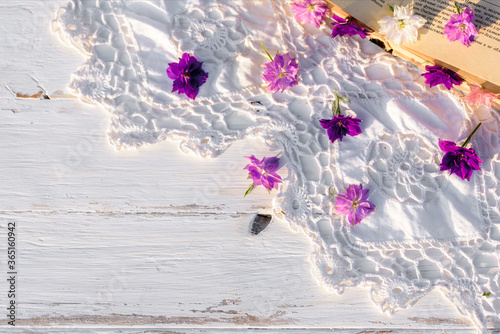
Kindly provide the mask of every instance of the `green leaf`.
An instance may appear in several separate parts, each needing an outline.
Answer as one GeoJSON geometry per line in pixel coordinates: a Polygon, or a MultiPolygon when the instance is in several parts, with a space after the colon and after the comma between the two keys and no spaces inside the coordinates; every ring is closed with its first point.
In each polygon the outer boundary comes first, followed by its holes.
{"type": "Polygon", "coordinates": [[[262,41],[261,40],[261,44],[264,51],[268,56],[270,59],[272,63],[274,61],[272,57],[267,50],[264,45],[262,41]]]}
{"type": "Polygon", "coordinates": [[[491,292],[485,292],[485,294],[484,292],[482,296],[489,297],[491,294],[491,292]]]}
{"type": "Polygon", "coordinates": [[[394,7],[389,4],[388,3],[389,10],[393,13],[394,13],[394,7]]]}
{"type": "Polygon", "coordinates": [[[253,183],[251,186],[250,184],[250,186],[245,193],[244,196],[245,197],[251,192],[254,187],[253,183]]]}

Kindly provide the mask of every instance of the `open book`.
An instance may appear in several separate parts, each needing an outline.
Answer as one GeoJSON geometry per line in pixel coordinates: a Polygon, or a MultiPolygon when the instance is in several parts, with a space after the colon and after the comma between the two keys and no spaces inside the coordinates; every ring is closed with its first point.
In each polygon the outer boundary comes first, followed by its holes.
{"type": "Polygon", "coordinates": [[[373,30],[372,37],[379,39],[385,44],[386,49],[422,68],[426,65],[440,65],[457,73],[468,82],[476,83],[496,93],[500,93],[500,0],[459,0],[455,1],[443,0],[326,0],[334,13],[343,18],[350,16],[354,17],[360,25],[373,30]],[[396,5],[411,6],[415,14],[419,15],[427,20],[426,24],[419,30],[419,37],[417,42],[412,44],[405,43],[398,45],[388,40],[377,32],[381,26],[376,22],[385,16],[392,16],[388,4],[392,6],[396,5]],[[475,16],[474,23],[478,31],[478,35],[469,48],[458,41],[450,42],[442,32],[444,26],[452,14],[457,14],[454,1],[463,9],[468,5],[472,6],[475,16]]]}

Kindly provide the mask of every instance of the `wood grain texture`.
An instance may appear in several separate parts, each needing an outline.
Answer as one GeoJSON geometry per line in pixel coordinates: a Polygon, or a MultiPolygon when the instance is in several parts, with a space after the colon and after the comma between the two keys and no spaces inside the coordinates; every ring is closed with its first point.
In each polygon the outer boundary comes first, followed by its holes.
{"type": "MultiPolygon", "coordinates": [[[[0,33],[9,37],[0,47],[0,79],[7,85],[0,88],[0,247],[5,255],[7,223],[17,222],[19,275],[18,280],[18,327],[6,326],[5,317],[0,315],[0,331],[27,333],[228,333],[324,333],[335,331],[346,333],[430,333],[446,331],[460,333],[474,333],[472,325],[436,290],[412,307],[391,317],[380,313],[370,301],[368,288],[351,289],[339,296],[318,285],[311,273],[310,255],[313,250],[306,236],[292,232],[285,223],[276,220],[258,236],[249,235],[250,222],[256,213],[270,213],[272,197],[262,189],[257,189],[244,200],[242,196],[248,186],[243,155],[254,154],[261,156],[273,154],[259,138],[236,143],[217,159],[205,159],[179,153],[176,143],[165,143],[135,151],[116,152],[107,142],[108,116],[101,107],[82,103],[70,98],[36,99],[15,97],[16,93],[32,95],[42,91],[49,96],[63,96],[71,74],[84,59],[73,50],[62,46],[50,32],[48,25],[61,1],[16,0],[0,3],[0,33]]],[[[0,280],[0,303],[5,307],[7,282],[0,280]]],[[[1,270],[5,270],[5,257],[0,256],[1,270]]]]}

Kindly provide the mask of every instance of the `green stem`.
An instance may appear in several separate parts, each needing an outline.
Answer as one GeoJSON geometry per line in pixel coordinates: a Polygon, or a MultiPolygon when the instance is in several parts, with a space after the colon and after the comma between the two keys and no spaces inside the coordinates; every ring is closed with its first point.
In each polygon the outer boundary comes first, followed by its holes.
{"type": "Polygon", "coordinates": [[[251,186],[250,184],[250,186],[245,193],[244,196],[245,197],[251,192],[254,187],[253,183],[251,186]]]}
{"type": "Polygon", "coordinates": [[[481,125],[483,123],[479,123],[472,132],[467,138],[463,145],[460,147],[464,148],[470,141],[475,132],[476,132],[481,125]]]}
{"type": "Polygon", "coordinates": [[[332,111],[334,116],[340,115],[341,113],[340,105],[340,101],[347,102],[345,103],[350,103],[351,101],[350,99],[344,96],[339,96],[336,89],[335,91],[335,100],[332,105],[332,111]]]}
{"type": "Polygon", "coordinates": [[[394,13],[394,7],[389,4],[388,3],[388,7],[391,12],[394,13]]]}
{"type": "Polygon", "coordinates": [[[460,13],[461,15],[461,10],[457,3],[455,1],[454,3],[455,7],[459,15],[460,13]]]}
{"type": "Polygon", "coordinates": [[[328,192],[330,196],[330,197],[334,197],[335,195],[335,190],[334,186],[330,186],[332,187],[329,187],[328,192]],[[331,190],[333,187],[333,193],[331,190]]]}
{"type": "Polygon", "coordinates": [[[273,58],[269,53],[265,47],[262,41],[261,40],[261,44],[264,51],[268,56],[270,59],[272,63],[274,61],[273,58]]]}

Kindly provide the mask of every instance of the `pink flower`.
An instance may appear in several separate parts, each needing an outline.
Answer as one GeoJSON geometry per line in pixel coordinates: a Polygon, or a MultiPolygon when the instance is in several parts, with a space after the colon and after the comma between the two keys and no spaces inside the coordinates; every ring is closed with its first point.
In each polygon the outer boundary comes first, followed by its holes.
{"type": "Polygon", "coordinates": [[[469,103],[478,106],[483,105],[491,109],[492,101],[498,98],[498,95],[483,89],[481,86],[474,84],[468,84],[471,91],[468,95],[462,98],[469,103]]]}
{"type": "Polygon", "coordinates": [[[346,189],[344,194],[340,194],[336,196],[337,200],[334,208],[337,214],[347,216],[349,223],[353,226],[359,224],[364,217],[369,214],[375,211],[375,205],[369,201],[369,189],[363,189],[362,183],[359,186],[355,185],[351,185],[346,189]]]}
{"type": "Polygon", "coordinates": [[[287,53],[281,55],[277,53],[273,60],[262,65],[264,68],[264,72],[262,75],[263,80],[268,83],[267,89],[275,93],[279,91],[283,92],[287,88],[296,86],[298,83],[298,62],[287,53]]]}
{"type": "Polygon", "coordinates": [[[255,186],[262,185],[270,192],[273,188],[278,189],[278,184],[282,183],[282,179],[276,172],[279,167],[279,157],[273,157],[267,158],[265,157],[261,160],[258,159],[253,155],[246,157],[252,162],[243,168],[248,170],[249,174],[248,178],[251,178],[253,182],[252,183],[246,192],[244,196],[246,196],[255,186]]]}
{"type": "Polygon", "coordinates": [[[446,35],[449,41],[454,41],[459,40],[463,45],[470,46],[473,41],[478,34],[475,25],[473,24],[474,16],[473,10],[469,5],[465,10],[461,11],[457,4],[455,3],[456,9],[457,7],[458,14],[451,14],[450,18],[447,22],[443,30],[443,34],[446,35]]]}
{"type": "Polygon", "coordinates": [[[312,24],[319,29],[321,23],[325,20],[325,19],[329,10],[325,1],[321,0],[305,0],[303,1],[295,1],[291,3],[292,11],[295,15],[296,19],[301,22],[304,22],[308,24],[312,24]]]}

